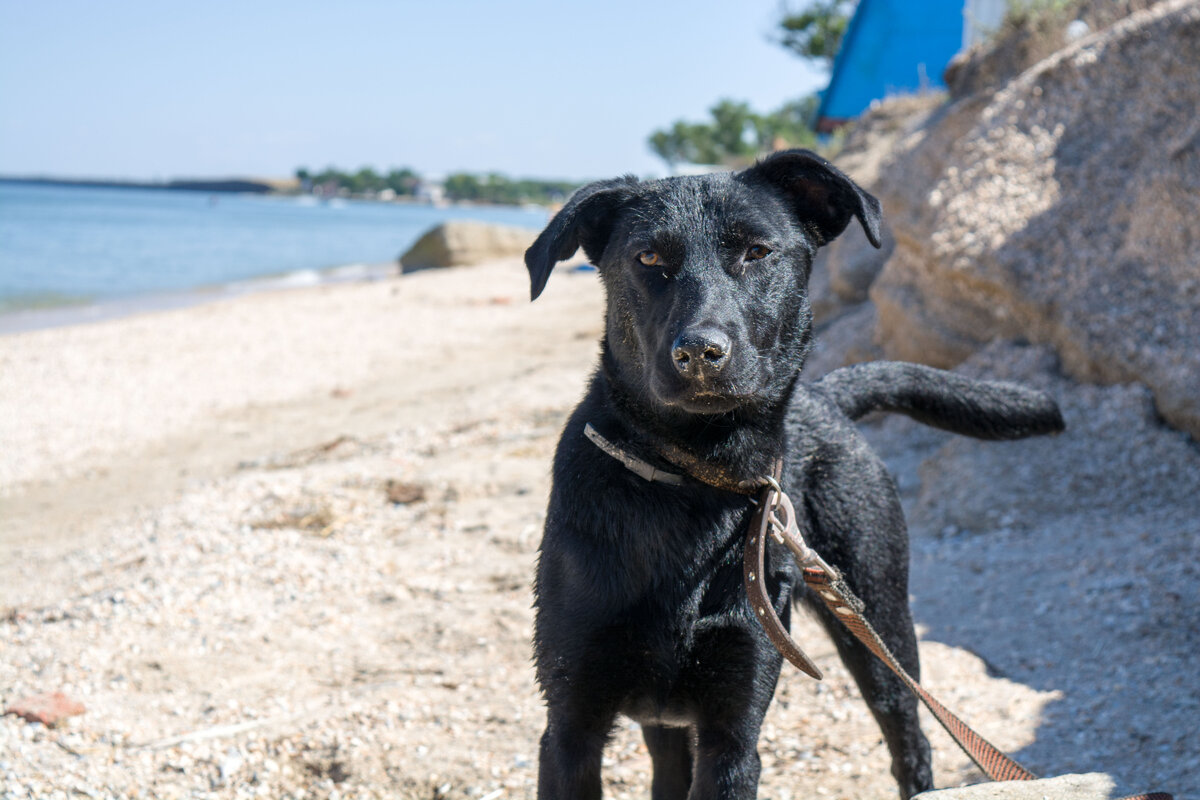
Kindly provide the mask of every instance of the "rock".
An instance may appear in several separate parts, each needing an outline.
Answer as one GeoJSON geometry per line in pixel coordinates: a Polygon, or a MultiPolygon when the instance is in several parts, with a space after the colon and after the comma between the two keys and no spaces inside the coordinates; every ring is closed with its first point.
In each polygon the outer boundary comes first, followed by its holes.
{"type": "Polygon", "coordinates": [[[831,245],[828,266],[830,274],[830,287],[835,295],[846,303],[859,303],[868,299],[868,290],[895,249],[895,240],[891,228],[885,224],[881,230],[881,248],[875,248],[869,241],[860,226],[853,226],[831,245]]]}
{"type": "MultiPolygon", "coordinates": [[[[854,305],[866,301],[868,289],[894,249],[894,238],[885,218],[881,233],[882,247],[878,249],[871,245],[859,224],[851,224],[842,235],[820,251],[810,279],[810,295],[815,321],[821,323],[833,318],[847,305],[854,305]]],[[[927,93],[893,98],[875,106],[855,122],[836,158],[837,166],[868,191],[874,191],[884,164],[900,139],[921,123],[942,104],[942,94],[927,93]]]]}
{"type": "Polygon", "coordinates": [[[951,59],[943,76],[952,98],[958,99],[973,93],[997,88],[1069,43],[1091,31],[1107,28],[1120,19],[1151,6],[1159,0],[1076,0],[1069,3],[1034,3],[1010,4],[1008,13],[994,34],[951,59]]]}
{"type": "Polygon", "coordinates": [[[1048,798],[1055,800],[1113,800],[1115,783],[1111,777],[1102,773],[1064,775],[1053,778],[1025,781],[992,782],[963,787],[925,792],[916,796],[913,800],[1044,800],[1048,798]]]}
{"type": "Polygon", "coordinates": [[[953,307],[932,311],[924,288],[901,280],[897,276],[912,274],[921,268],[920,264],[911,264],[915,253],[921,253],[920,246],[909,245],[895,253],[888,266],[871,287],[870,298],[877,310],[879,339],[888,358],[919,362],[945,369],[951,368],[968,357],[981,346],[979,341],[959,330],[972,331],[972,318],[951,319],[961,310],[953,307]]]}
{"type": "Polygon", "coordinates": [[[830,283],[827,254],[830,248],[822,248],[817,254],[810,275],[808,287],[808,297],[815,325],[820,326],[837,316],[843,310],[843,303],[833,292],[830,283]]]}
{"type": "Polygon", "coordinates": [[[873,339],[877,323],[875,307],[869,301],[850,308],[816,332],[812,350],[806,362],[802,375],[804,380],[816,380],[833,370],[846,365],[880,359],[880,350],[873,339]]]}
{"type": "Polygon", "coordinates": [[[69,717],[84,714],[86,709],[83,704],[69,698],[60,691],[35,695],[21,699],[5,709],[4,714],[18,716],[30,722],[38,722],[49,727],[60,725],[69,717]]]}
{"type": "Polygon", "coordinates": [[[1064,434],[1009,442],[985,442],[954,436],[920,467],[921,492],[909,522],[934,532],[949,528],[968,533],[988,532],[1003,527],[1026,529],[1081,512],[1114,519],[1138,515],[1193,521],[1200,512],[1200,449],[1187,435],[1167,428],[1157,419],[1150,391],[1140,384],[1109,386],[1077,384],[1056,374],[1056,356],[1047,347],[1019,347],[997,342],[971,358],[956,370],[974,377],[1010,380],[1050,392],[1060,404],[1067,425],[1064,434]]]}
{"type": "Polygon", "coordinates": [[[471,265],[499,259],[521,256],[537,235],[536,231],[510,226],[460,220],[439,224],[424,234],[400,257],[399,262],[404,273],[428,268],[471,265]]]}
{"type": "Polygon", "coordinates": [[[879,334],[886,356],[950,367],[993,339],[1023,339],[1053,345],[1068,373],[1079,380],[1115,383],[1138,381],[1150,386],[1159,413],[1175,426],[1200,438],[1200,285],[1196,249],[1200,241],[1200,37],[1200,5],[1193,0],[1167,0],[1065,48],[1026,71],[995,93],[965,97],[905,139],[879,181],[895,234],[897,250],[869,291],[879,310],[879,334]]]}

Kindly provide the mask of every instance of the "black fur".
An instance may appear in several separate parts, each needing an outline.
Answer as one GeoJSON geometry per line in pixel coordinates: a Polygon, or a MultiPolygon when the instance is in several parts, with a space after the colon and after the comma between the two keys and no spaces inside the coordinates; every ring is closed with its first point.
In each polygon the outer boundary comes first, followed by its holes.
{"type": "MultiPolygon", "coordinates": [[[[811,323],[806,287],[814,253],[856,218],[877,244],[880,220],[878,202],[824,160],[807,151],[785,151],[739,173],[643,182],[628,178],[592,184],[577,193],[525,253],[535,299],[555,266],[581,246],[599,270],[608,300],[600,366],[564,431],[554,462],[553,486],[536,577],[536,670],[549,710],[541,745],[539,799],[580,800],[600,797],[600,754],[618,713],[639,721],[654,764],[653,799],[754,798],[759,776],[757,737],[782,663],[751,612],[741,585],[743,539],[752,508],[746,497],[690,480],[682,487],[646,481],[594,446],[582,433],[585,423],[662,470],[680,471],[658,454],[680,451],[739,480],[765,475],[782,456],[785,487],[797,507],[804,539],[842,572],[867,607],[867,616],[911,674],[918,675],[916,642],[907,601],[907,534],[893,480],[850,422],[871,410],[896,410],[943,428],[985,438],[1011,438],[1062,430],[1058,408],[1044,395],[1009,384],[976,381],[920,366],[887,362],[841,369],[809,387],[797,381],[809,347],[811,323]]],[[[916,700],[818,603],[809,603],[830,633],[884,733],[903,797],[931,788],[929,747],[918,726],[916,700]]],[[[811,601],[786,550],[769,548],[766,580],[778,613],[787,624],[793,599],[811,601]]]]}

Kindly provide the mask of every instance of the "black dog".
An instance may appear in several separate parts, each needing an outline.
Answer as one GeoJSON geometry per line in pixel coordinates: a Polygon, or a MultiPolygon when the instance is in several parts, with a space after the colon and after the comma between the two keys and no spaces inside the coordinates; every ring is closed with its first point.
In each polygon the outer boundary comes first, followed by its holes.
{"type": "MultiPolygon", "coordinates": [[[[917,365],[883,362],[838,370],[813,385],[797,382],[812,336],[807,287],[813,255],[856,217],[878,247],[880,204],[829,163],[807,151],[785,151],[739,173],[643,182],[627,178],[590,184],[577,192],[525,254],[536,299],[555,265],[582,247],[601,275],[608,298],[601,362],[559,443],[536,581],[536,663],[549,714],[540,754],[539,799],[578,800],[601,797],[601,751],[619,712],[639,721],[653,762],[653,798],[755,798],[760,769],[756,742],[782,663],[749,607],[741,580],[744,536],[753,505],[735,488],[768,475],[782,458],[784,487],[795,503],[803,536],[866,602],[866,615],[911,675],[918,675],[917,645],[907,601],[907,533],[893,480],[850,422],[873,409],[896,410],[942,428],[983,438],[1014,438],[1063,429],[1058,409],[1047,396],[1009,384],[980,382],[917,365]],[[587,424],[636,462],[637,472],[587,438],[587,424]]],[[[883,732],[903,797],[931,788],[930,753],[909,691],[817,602],[809,603],[825,624],[883,732]]],[[[772,545],[765,578],[777,612],[787,624],[792,599],[812,601],[788,552],[772,545]]]]}

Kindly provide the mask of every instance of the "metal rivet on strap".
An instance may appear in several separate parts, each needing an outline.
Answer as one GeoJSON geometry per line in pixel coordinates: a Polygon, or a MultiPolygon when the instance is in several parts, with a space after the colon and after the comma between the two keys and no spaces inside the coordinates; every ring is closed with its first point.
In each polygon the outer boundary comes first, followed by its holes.
{"type": "Polygon", "coordinates": [[[755,573],[751,571],[748,575],[748,580],[752,582],[755,580],[755,573]]]}
{"type": "Polygon", "coordinates": [[[760,606],[756,608],[760,616],[761,615],[765,615],[765,609],[760,606]]]}

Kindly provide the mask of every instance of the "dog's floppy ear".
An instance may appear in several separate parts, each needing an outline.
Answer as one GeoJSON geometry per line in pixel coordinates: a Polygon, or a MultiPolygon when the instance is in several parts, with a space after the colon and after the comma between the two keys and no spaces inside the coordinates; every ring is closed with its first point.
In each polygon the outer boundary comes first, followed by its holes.
{"type": "Polygon", "coordinates": [[[824,245],[842,233],[853,216],[858,218],[871,244],[880,248],[881,207],[877,199],[863,190],[847,176],[823,158],[808,150],[792,149],[774,153],[741,174],[742,179],[763,180],[781,190],[791,203],[794,211],[801,222],[812,226],[821,238],[819,244],[824,245]]]}
{"type": "Polygon", "coordinates": [[[581,187],[551,220],[547,226],[525,253],[525,262],[531,279],[531,299],[535,300],[542,292],[555,264],[571,257],[581,245],[590,261],[598,264],[611,231],[614,212],[629,197],[629,189],[638,181],[633,176],[596,182],[581,187]]]}

